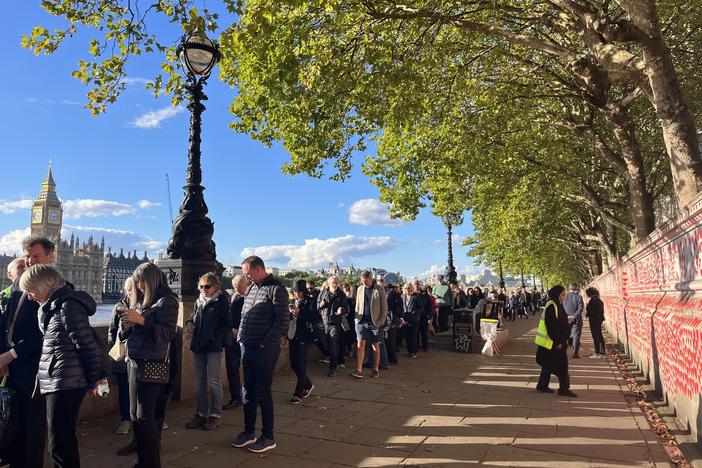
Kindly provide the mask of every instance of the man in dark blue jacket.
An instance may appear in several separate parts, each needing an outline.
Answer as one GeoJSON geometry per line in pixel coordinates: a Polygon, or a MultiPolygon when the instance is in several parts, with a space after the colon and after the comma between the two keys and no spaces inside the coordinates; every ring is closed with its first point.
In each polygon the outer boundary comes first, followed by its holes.
{"type": "MultiPolygon", "coordinates": [[[[46,431],[46,413],[45,400],[42,395],[33,395],[42,351],[43,337],[38,324],[38,303],[30,299],[27,294],[19,290],[19,277],[13,285],[10,298],[2,313],[0,324],[0,375],[9,375],[8,387],[16,391],[15,404],[11,425],[14,429],[14,437],[3,442],[3,461],[9,462],[11,467],[42,468],[44,459],[46,431]]],[[[31,237],[23,240],[23,249],[27,267],[37,264],[51,264],[54,259],[54,243],[45,238],[31,237]]]]}
{"type": "Polygon", "coordinates": [[[235,447],[248,447],[253,453],[262,453],[277,447],[273,435],[274,413],[271,385],[275,367],[280,351],[281,339],[287,335],[289,323],[289,301],[288,292],[281,282],[267,272],[263,261],[260,257],[250,256],[242,262],[242,272],[251,282],[245,297],[238,336],[238,341],[241,345],[244,371],[243,400],[245,423],[244,431],[231,443],[235,447]],[[261,406],[262,424],[262,434],[260,438],[255,438],[255,427],[257,406],[261,406]]]}

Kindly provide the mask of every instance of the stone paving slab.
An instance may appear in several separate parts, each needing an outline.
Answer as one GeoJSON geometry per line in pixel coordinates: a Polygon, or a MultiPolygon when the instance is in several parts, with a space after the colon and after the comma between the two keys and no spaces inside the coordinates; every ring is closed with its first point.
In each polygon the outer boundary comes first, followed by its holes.
{"type": "MultiPolygon", "coordinates": [[[[638,409],[626,401],[627,387],[614,366],[606,360],[577,359],[570,361],[572,385],[579,398],[566,398],[534,391],[539,369],[535,363],[533,338],[536,319],[525,320],[509,323],[512,340],[501,356],[489,357],[433,349],[411,360],[402,355],[400,365],[383,372],[380,378],[357,381],[348,376],[349,368],[340,371],[337,377],[327,378],[325,364],[310,363],[310,375],[316,386],[313,396],[298,406],[287,404],[295,377],[287,368],[276,375],[274,386],[277,448],[268,454],[257,455],[229,447],[229,441],[241,431],[243,416],[241,409],[225,411],[221,427],[213,432],[184,429],[184,423],[193,416],[193,402],[173,402],[166,413],[170,428],[163,433],[163,465],[169,467],[287,467],[324,468],[358,466],[454,467],[463,466],[508,467],[595,467],[670,466],[663,450],[638,409]]],[[[131,437],[115,435],[116,417],[106,417],[79,425],[78,435],[83,466],[89,468],[133,467],[136,457],[118,457],[113,453],[131,437]]],[[[589,331],[584,331],[582,356],[587,356],[593,351],[589,331]]]]}

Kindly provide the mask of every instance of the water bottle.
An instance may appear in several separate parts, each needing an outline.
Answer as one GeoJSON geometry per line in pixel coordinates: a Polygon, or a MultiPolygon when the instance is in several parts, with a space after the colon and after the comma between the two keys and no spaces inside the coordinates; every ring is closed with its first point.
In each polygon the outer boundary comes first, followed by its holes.
{"type": "Polygon", "coordinates": [[[105,382],[98,385],[98,394],[103,398],[107,398],[110,390],[108,382],[105,382]]]}

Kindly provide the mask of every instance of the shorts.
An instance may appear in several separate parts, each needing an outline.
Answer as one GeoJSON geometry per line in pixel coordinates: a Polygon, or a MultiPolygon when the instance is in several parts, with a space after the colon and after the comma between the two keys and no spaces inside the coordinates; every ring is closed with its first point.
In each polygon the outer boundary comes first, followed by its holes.
{"type": "Polygon", "coordinates": [[[357,340],[371,343],[371,344],[380,342],[382,338],[382,330],[371,323],[365,322],[363,323],[357,323],[355,327],[356,329],[357,340]]]}

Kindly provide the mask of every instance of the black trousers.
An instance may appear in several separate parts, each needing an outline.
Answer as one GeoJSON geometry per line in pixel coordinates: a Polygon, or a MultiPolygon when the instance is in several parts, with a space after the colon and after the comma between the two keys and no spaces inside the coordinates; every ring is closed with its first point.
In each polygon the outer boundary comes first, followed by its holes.
{"type": "Polygon", "coordinates": [[[398,363],[397,350],[396,346],[397,344],[397,338],[398,328],[390,327],[392,328],[387,329],[387,337],[385,340],[386,347],[388,359],[389,362],[396,364],[398,363]]]}
{"type": "Polygon", "coordinates": [[[327,344],[327,340],[326,333],[321,327],[321,322],[313,324],[313,333],[314,337],[313,341],[318,348],[321,354],[325,357],[329,357],[330,355],[327,344]]]}
{"type": "Polygon", "coordinates": [[[604,338],[602,330],[602,323],[604,322],[598,320],[598,321],[589,321],[590,328],[594,343],[595,351],[598,354],[606,354],[604,338]]]}
{"type": "Polygon", "coordinates": [[[307,365],[307,359],[309,347],[307,342],[295,340],[289,340],[289,354],[290,364],[297,377],[297,381],[295,389],[293,393],[295,396],[302,397],[303,392],[311,388],[312,387],[312,383],[306,373],[307,365]]]}
{"type": "Polygon", "coordinates": [[[76,427],[81,404],[86,394],[86,388],[71,390],[65,390],[47,394],[46,399],[47,422],[49,434],[49,452],[55,468],[80,468],[80,458],[76,433],[76,427]]]}
{"type": "Polygon", "coordinates": [[[21,385],[10,377],[9,387],[16,391],[15,401],[16,405],[10,416],[11,420],[10,425],[13,429],[11,434],[8,434],[8,441],[3,441],[4,456],[5,461],[9,462],[11,468],[43,468],[44,460],[46,436],[46,405],[44,395],[32,399],[33,386],[31,382],[21,385]]]}
{"type": "Polygon", "coordinates": [[[399,353],[399,350],[402,346],[402,344],[405,332],[405,326],[398,328],[396,334],[396,349],[399,353]]]}
{"type": "Polygon", "coordinates": [[[120,416],[122,421],[131,421],[130,414],[129,386],[127,375],[126,373],[119,373],[113,371],[113,373],[116,378],[118,386],[119,408],[120,416]]]}
{"type": "Polygon", "coordinates": [[[549,387],[550,377],[552,374],[557,376],[559,380],[559,390],[565,390],[570,389],[568,363],[568,359],[565,346],[560,350],[555,349],[548,351],[543,351],[541,347],[537,352],[537,362],[542,367],[537,386],[537,389],[545,389],[549,387]]]}
{"type": "Polygon", "coordinates": [[[419,324],[421,320],[419,321],[406,322],[404,329],[405,338],[407,345],[407,349],[408,353],[412,354],[416,354],[418,350],[418,343],[420,328],[419,324]]]}
{"type": "Polygon", "coordinates": [[[138,466],[142,468],[160,468],[161,464],[160,457],[160,447],[161,433],[168,395],[164,385],[138,382],[136,378],[138,366],[135,362],[128,360],[128,376],[130,396],[130,414],[133,425],[134,435],[137,444],[138,466]]]}
{"type": "Polygon", "coordinates": [[[420,317],[419,326],[419,336],[421,340],[421,347],[425,352],[428,348],[428,341],[429,337],[428,330],[428,317],[420,317]]]}
{"type": "Polygon", "coordinates": [[[345,338],[343,328],[339,325],[333,325],[327,327],[327,349],[329,353],[330,362],[329,366],[330,370],[335,370],[339,364],[345,364],[345,359],[344,344],[345,338]]]}
{"type": "Polygon", "coordinates": [[[255,433],[255,428],[257,412],[257,407],[261,407],[262,430],[261,435],[268,439],[274,439],[274,406],[272,392],[273,375],[280,352],[280,347],[263,348],[257,347],[246,347],[242,344],[242,357],[244,373],[244,383],[243,400],[245,431],[251,434],[255,433]]]}
{"type": "Polygon", "coordinates": [[[448,306],[438,306],[438,331],[441,332],[448,330],[448,318],[451,312],[451,308],[448,306]]]}
{"type": "Polygon", "coordinates": [[[229,390],[231,397],[230,399],[236,401],[241,401],[241,382],[240,377],[241,355],[241,349],[239,343],[235,341],[232,346],[225,347],[225,361],[227,376],[229,390]]]}

